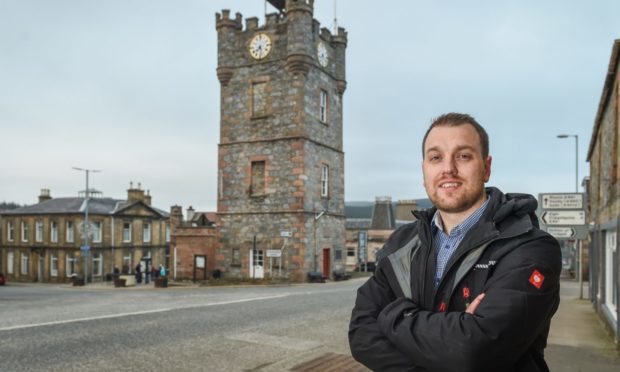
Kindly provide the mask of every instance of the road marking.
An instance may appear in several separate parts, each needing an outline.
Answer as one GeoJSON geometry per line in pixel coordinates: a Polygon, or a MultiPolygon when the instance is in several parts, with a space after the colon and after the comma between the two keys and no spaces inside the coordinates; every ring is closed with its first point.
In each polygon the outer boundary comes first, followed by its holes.
{"type": "Polygon", "coordinates": [[[48,322],[24,325],[11,326],[0,328],[0,332],[5,331],[15,330],[54,325],[58,325],[79,322],[116,318],[131,316],[166,312],[178,310],[224,305],[248,302],[266,300],[287,297],[291,294],[281,294],[277,295],[235,300],[217,302],[206,304],[168,308],[148,310],[133,312],[106,315],[73,319],[48,322]]]}
{"type": "Polygon", "coordinates": [[[276,347],[299,351],[304,351],[313,349],[321,346],[322,344],[318,342],[311,341],[281,336],[276,336],[258,333],[249,332],[247,333],[242,333],[226,337],[229,338],[228,339],[276,347]]]}

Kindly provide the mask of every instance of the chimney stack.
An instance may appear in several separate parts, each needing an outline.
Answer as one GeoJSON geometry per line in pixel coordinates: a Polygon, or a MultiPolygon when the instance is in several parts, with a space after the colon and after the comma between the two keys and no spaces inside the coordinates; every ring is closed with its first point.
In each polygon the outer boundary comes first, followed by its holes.
{"type": "Polygon", "coordinates": [[[44,202],[48,200],[51,200],[52,198],[50,194],[50,190],[48,189],[41,189],[41,193],[38,198],[40,203],[44,202]]]}

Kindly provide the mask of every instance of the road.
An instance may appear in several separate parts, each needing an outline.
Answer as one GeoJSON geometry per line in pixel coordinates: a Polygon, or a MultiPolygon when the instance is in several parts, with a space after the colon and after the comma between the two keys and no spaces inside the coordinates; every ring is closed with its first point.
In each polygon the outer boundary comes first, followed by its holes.
{"type": "MultiPolygon", "coordinates": [[[[300,369],[306,371],[350,371],[363,370],[350,357],[347,339],[348,323],[357,288],[365,279],[355,279],[350,281],[286,286],[206,287],[155,289],[151,287],[114,289],[109,286],[94,285],[83,288],[66,286],[10,284],[0,288],[0,371],[148,371],[159,370],[190,371],[254,371],[267,372],[286,371],[319,360],[319,367],[300,369]],[[335,362],[334,356],[340,357],[341,365],[335,362]]],[[[562,304],[552,323],[546,357],[552,371],[617,371],[620,363],[616,349],[603,330],[588,300],[576,300],[577,288],[574,282],[562,281],[562,304]]]]}
{"type": "Polygon", "coordinates": [[[116,289],[108,287],[78,288],[63,286],[13,285],[0,288],[0,371],[143,371],[164,370],[187,371],[282,371],[327,353],[348,354],[347,327],[356,289],[364,280],[357,279],[343,282],[272,287],[253,286],[232,288],[216,287],[152,289],[116,289]]]}

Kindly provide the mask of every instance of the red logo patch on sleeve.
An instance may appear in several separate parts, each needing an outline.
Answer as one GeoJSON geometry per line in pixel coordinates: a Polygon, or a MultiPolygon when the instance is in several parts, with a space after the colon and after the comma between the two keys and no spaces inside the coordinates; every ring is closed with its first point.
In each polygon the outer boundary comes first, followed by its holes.
{"type": "Polygon", "coordinates": [[[464,287],[463,290],[463,295],[464,299],[468,299],[470,296],[470,289],[468,287],[464,287]]]}
{"type": "Polygon", "coordinates": [[[439,308],[439,312],[445,312],[446,310],[446,303],[442,301],[439,308]]]}
{"type": "Polygon", "coordinates": [[[529,279],[529,282],[538,289],[540,289],[544,281],[544,277],[538,270],[534,270],[531,275],[529,279]]]}

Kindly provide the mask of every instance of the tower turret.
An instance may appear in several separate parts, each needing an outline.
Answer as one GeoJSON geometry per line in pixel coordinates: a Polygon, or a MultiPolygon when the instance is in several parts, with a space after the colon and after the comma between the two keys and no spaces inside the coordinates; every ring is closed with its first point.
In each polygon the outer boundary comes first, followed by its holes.
{"type": "Polygon", "coordinates": [[[231,78],[234,70],[229,64],[233,60],[237,51],[236,45],[235,45],[229,41],[234,40],[233,34],[242,29],[242,16],[240,13],[236,13],[235,19],[230,19],[230,10],[224,9],[221,14],[216,12],[216,29],[218,33],[218,60],[217,75],[219,80],[222,85],[227,85],[231,78]]]}
{"type": "Polygon", "coordinates": [[[314,0],[286,0],[286,16],[288,25],[287,32],[288,39],[287,48],[287,68],[289,72],[295,75],[300,74],[306,75],[312,63],[313,45],[314,47],[312,30],[313,22],[313,8],[314,0]]]}

